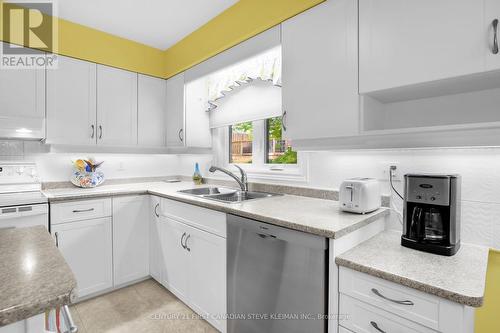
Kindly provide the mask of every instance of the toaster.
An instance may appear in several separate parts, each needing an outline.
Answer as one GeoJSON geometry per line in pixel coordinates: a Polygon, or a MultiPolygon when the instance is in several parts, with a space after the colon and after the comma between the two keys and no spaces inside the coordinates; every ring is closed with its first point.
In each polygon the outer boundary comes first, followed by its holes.
{"type": "Polygon", "coordinates": [[[344,211],[363,214],[371,212],[381,207],[381,200],[380,185],[377,179],[371,178],[354,178],[343,181],[339,190],[339,200],[340,208],[344,211]]]}

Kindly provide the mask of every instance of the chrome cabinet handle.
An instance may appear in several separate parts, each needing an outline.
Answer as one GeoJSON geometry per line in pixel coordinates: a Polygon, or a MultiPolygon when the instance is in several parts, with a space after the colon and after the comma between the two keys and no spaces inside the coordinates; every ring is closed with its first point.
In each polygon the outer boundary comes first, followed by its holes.
{"type": "Polygon", "coordinates": [[[181,238],[181,241],[180,241],[182,248],[186,249],[186,245],[185,247],[183,240],[184,242],[184,238],[186,235],[186,233],[184,232],[181,238]]]}
{"type": "Polygon", "coordinates": [[[78,330],[77,326],[76,326],[69,310],[69,306],[65,305],[61,308],[61,313],[64,319],[64,320],[68,327],[68,331],[65,333],[76,333],[78,330]]]}
{"type": "Polygon", "coordinates": [[[376,322],[372,321],[370,321],[370,323],[372,326],[373,327],[378,331],[382,333],[386,333],[386,331],[382,330],[378,325],[376,322]]]}
{"type": "Polygon", "coordinates": [[[159,206],[159,204],[158,202],[155,206],[154,211],[155,216],[158,217],[159,217],[158,210],[157,210],[159,206]]]}
{"type": "Polygon", "coordinates": [[[383,299],[390,301],[397,304],[404,305],[414,305],[414,303],[412,301],[408,300],[394,300],[387,297],[381,294],[377,289],[373,288],[370,290],[376,295],[382,298],[383,299]]]}
{"type": "Polygon", "coordinates": [[[191,236],[190,234],[188,235],[187,236],[185,240],[185,248],[187,251],[191,251],[191,250],[188,246],[187,244],[188,240],[191,236]]]}
{"type": "Polygon", "coordinates": [[[284,131],[287,131],[286,120],[287,112],[288,111],[284,110],[281,119],[282,117],[282,127],[284,131]]]}
{"type": "Polygon", "coordinates": [[[76,213],[89,212],[94,211],[94,208],[88,208],[90,209],[78,210],[74,210],[71,212],[76,213]]]}
{"type": "Polygon", "coordinates": [[[184,138],[183,137],[183,129],[181,128],[178,133],[178,136],[181,142],[183,142],[184,138]]]}
{"type": "Polygon", "coordinates": [[[99,125],[99,139],[102,139],[103,129],[102,131],[102,127],[103,126],[99,125]]]}
{"type": "Polygon", "coordinates": [[[95,126],[93,125],[91,125],[92,135],[91,133],[91,138],[94,138],[95,134],[95,126]]]}
{"type": "Polygon", "coordinates": [[[492,53],[494,54],[498,54],[499,53],[498,38],[498,27],[499,21],[498,19],[494,19],[492,22],[493,32],[494,32],[493,41],[492,53]]]}
{"type": "Polygon", "coordinates": [[[58,232],[56,232],[54,233],[55,239],[55,243],[56,247],[59,247],[58,232]]]}

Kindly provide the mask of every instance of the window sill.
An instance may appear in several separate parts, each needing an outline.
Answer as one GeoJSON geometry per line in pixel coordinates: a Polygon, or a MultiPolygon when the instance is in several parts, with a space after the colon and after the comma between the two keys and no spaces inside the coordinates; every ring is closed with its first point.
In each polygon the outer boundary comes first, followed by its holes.
{"type": "MultiPolygon", "coordinates": [[[[299,183],[302,182],[307,182],[307,172],[303,167],[299,166],[295,167],[287,166],[281,169],[274,169],[270,166],[262,167],[243,165],[239,164],[247,173],[249,180],[253,181],[264,180],[280,181],[295,182],[299,183]]],[[[237,173],[239,171],[231,165],[228,165],[229,168],[237,173]]]]}

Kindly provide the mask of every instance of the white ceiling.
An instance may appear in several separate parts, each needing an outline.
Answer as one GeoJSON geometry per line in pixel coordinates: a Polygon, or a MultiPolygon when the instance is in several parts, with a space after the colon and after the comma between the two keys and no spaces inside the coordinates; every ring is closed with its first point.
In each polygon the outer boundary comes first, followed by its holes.
{"type": "Polygon", "coordinates": [[[57,16],[64,19],[100,30],[163,50],[168,48],[237,2],[237,0],[61,0],[56,2],[57,6],[57,16]]]}

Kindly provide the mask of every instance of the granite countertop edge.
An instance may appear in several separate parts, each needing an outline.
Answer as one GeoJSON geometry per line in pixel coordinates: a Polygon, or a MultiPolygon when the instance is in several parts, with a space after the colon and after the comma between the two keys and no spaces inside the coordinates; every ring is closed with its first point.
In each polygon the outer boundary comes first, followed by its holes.
{"type": "Polygon", "coordinates": [[[397,274],[389,273],[385,271],[355,263],[350,260],[336,256],[335,263],[339,266],[343,266],[354,270],[363,273],[408,287],[425,293],[434,295],[460,304],[475,307],[481,307],[483,304],[484,296],[472,296],[460,294],[415,280],[397,274]]]}

